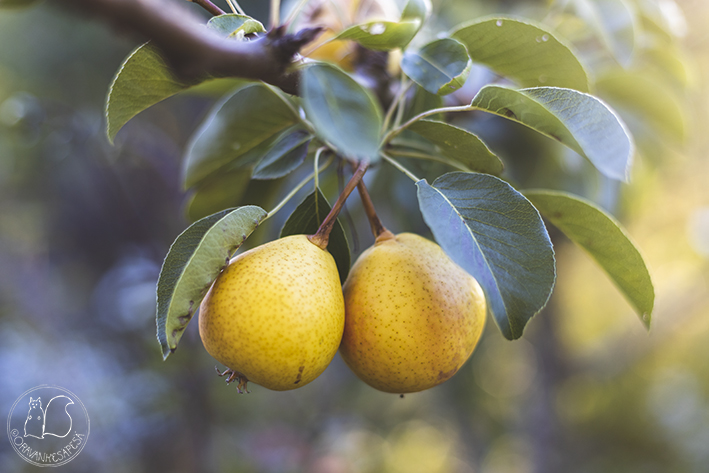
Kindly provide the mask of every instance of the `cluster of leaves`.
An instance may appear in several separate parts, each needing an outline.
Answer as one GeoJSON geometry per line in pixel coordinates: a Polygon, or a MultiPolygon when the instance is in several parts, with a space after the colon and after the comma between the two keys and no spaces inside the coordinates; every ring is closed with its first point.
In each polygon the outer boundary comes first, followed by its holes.
{"type": "MultiPolygon", "coordinates": [[[[318,159],[326,155],[354,163],[391,164],[416,182],[420,211],[440,246],[482,285],[498,327],[508,340],[520,337],[527,322],[545,306],[555,283],[554,251],[542,216],[585,250],[600,264],[649,327],[654,298],[653,287],[646,265],[632,241],[614,218],[586,199],[568,193],[541,189],[517,190],[504,179],[504,164],[476,134],[445,122],[448,113],[477,111],[515,121],[556,141],[587,159],[604,177],[626,182],[635,150],[630,133],[617,113],[588,91],[601,87],[593,83],[573,47],[552,29],[531,21],[505,17],[487,17],[460,26],[417,48],[409,47],[432,10],[428,0],[409,0],[398,21],[373,21],[345,28],[332,40],[357,42],[363,48],[378,51],[402,50],[399,73],[390,80],[400,86],[387,110],[353,75],[327,62],[302,61],[299,96],[291,96],[265,83],[250,82],[223,96],[191,138],[185,155],[183,179],[186,188],[194,189],[189,215],[200,218],[176,239],[165,261],[158,287],[158,335],[165,358],[175,349],[182,333],[217,274],[252,231],[272,214],[258,207],[216,208],[251,180],[272,180],[288,175],[312,155],[318,168],[318,159]],[[474,64],[485,66],[500,79],[481,88],[469,104],[443,107],[443,97],[463,87],[474,64]],[[402,165],[401,158],[427,159],[455,168],[429,183],[416,177],[402,165]]],[[[188,84],[175,79],[155,49],[147,43],[137,49],[124,61],[111,86],[107,103],[108,135],[111,141],[122,126],[140,111],[170,96],[211,79],[188,84]]],[[[286,222],[282,234],[313,233],[330,207],[318,189],[304,200],[286,222]]],[[[230,14],[212,18],[207,26],[230,40],[243,41],[245,35],[264,33],[264,26],[250,17],[230,14]]],[[[595,31],[620,64],[628,59],[628,32],[596,14],[595,31]]],[[[345,234],[338,228],[328,247],[336,259],[343,281],[347,274],[350,255],[345,234]]],[[[597,7],[620,5],[625,2],[606,0],[597,7]]]]}

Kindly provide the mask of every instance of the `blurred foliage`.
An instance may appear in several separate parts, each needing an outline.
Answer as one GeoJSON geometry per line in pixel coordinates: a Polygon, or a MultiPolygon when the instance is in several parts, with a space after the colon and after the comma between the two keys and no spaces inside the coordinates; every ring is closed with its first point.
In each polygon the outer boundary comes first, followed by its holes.
{"type": "MultiPolygon", "coordinates": [[[[591,198],[620,217],[651,265],[657,295],[652,332],[648,335],[631,314],[632,309],[586,255],[559,237],[557,290],[549,308],[533,320],[523,339],[511,343],[489,329],[471,361],[449,382],[430,391],[398,397],[375,391],[356,379],[338,357],[318,381],[293,392],[276,393],[254,386],[249,396],[239,396],[208,368],[214,362],[203,349],[194,324],[186,331],[180,349],[164,364],[154,337],[155,281],[168,246],[187,223],[185,213],[190,197],[179,188],[181,160],[186,141],[215,100],[208,95],[185,95],[156,105],[131,121],[112,148],[105,139],[102,114],[106,89],[117,66],[136,44],[82,18],[67,15],[46,1],[33,9],[0,10],[0,40],[9,47],[0,49],[0,404],[6,413],[21,392],[40,384],[64,385],[83,399],[93,423],[88,445],[66,471],[149,472],[242,472],[251,471],[368,472],[597,473],[704,472],[709,458],[709,344],[709,199],[704,181],[709,173],[706,109],[709,105],[709,44],[703,32],[709,19],[709,5],[701,0],[624,0],[633,18],[632,50],[626,34],[610,39],[584,17],[594,2],[440,0],[435,2],[432,30],[491,13],[519,14],[551,26],[572,42],[597,82],[595,92],[618,109],[635,134],[638,147],[631,187],[608,182],[590,169],[586,161],[516,124],[493,117],[464,116],[456,124],[477,131],[508,164],[508,177],[524,187],[559,187],[591,198]],[[629,94],[623,79],[632,76],[646,81],[629,94]],[[635,120],[638,111],[654,120],[635,120]]],[[[392,211],[416,206],[415,189],[383,165],[366,176],[373,199],[393,203],[379,212],[392,231],[428,232],[417,212],[392,211]]],[[[355,254],[371,243],[365,218],[356,205],[342,221],[359,242],[355,254]]],[[[248,186],[242,201],[267,206],[278,200],[265,181],[248,186]]],[[[32,471],[3,440],[0,444],[0,471],[32,471]]],[[[487,71],[474,66],[467,84],[452,96],[469,97],[490,78],[487,71]]],[[[330,169],[319,184],[328,199],[338,194],[338,171],[330,169]]],[[[276,237],[281,224],[260,227],[248,241],[249,246],[276,237]]],[[[265,21],[268,2],[239,2],[246,11],[265,21]]],[[[420,175],[438,175],[434,164],[408,163],[420,175]]]]}

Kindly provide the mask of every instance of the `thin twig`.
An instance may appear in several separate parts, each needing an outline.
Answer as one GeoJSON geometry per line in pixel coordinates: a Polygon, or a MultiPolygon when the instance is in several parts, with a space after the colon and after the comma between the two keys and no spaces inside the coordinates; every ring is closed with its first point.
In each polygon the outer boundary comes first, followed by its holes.
{"type": "Polygon", "coordinates": [[[471,172],[471,169],[464,165],[455,161],[455,160],[442,157],[434,153],[426,153],[414,151],[395,149],[389,149],[388,153],[398,156],[417,159],[423,159],[437,162],[448,165],[465,172],[471,172]]]}
{"type": "Polygon", "coordinates": [[[295,20],[298,15],[307,4],[310,0],[300,0],[300,2],[291,10],[283,24],[288,26],[295,20]]]}
{"type": "Polygon", "coordinates": [[[311,180],[320,172],[327,168],[332,162],[334,158],[331,156],[321,167],[310,174],[293,188],[285,198],[278,204],[267,214],[266,219],[270,218],[276,213],[300,190],[311,180]]]}
{"type": "Polygon", "coordinates": [[[270,0],[270,10],[269,21],[270,23],[269,30],[279,26],[280,20],[280,0],[270,0]]]}
{"type": "Polygon", "coordinates": [[[397,94],[392,102],[389,107],[384,118],[382,126],[382,132],[386,131],[389,126],[390,122],[395,110],[397,110],[403,98],[413,83],[413,82],[406,84],[405,80],[403,79],[404,75],[402,73],[402,80],[397,94]]]}
{"type": "Polygon", "coordinates": [[[355,189],[368,169],[369,161],[361,161],[355,172],[350,180],[347,184],[323,222],[315,234],[308,237],[311,242],[321,248],[326,250],[329,240],[329,236],[339,214],[351,192],[355,189]]]}
{"type": "Polygon", "coordinates": [[[405,167],[395,160],[387,155],[383,153],[380,154],[383,159],[391,164],[408,177],[413,181],[417,182],[421,180],[417,177],[410,171],[405,167]]]}
{"type": "Polygon", "coordinates": [[[227,14],[222,9],[213,3],[209,0],[188,0],[200,6],[213,15],[216,16],[227,14]]]}
{"type": "Polygon", "coordinates": [[[415,116],[400,126],[393,129],[386,135],[382,141],[384,144],[388,143],[405,129],[415,122],[427,117],[441,113],[457,112],[461,112],[477,110],[478,106],[468,105],[459,106],[445,107],[427,110],[415,116]]]}

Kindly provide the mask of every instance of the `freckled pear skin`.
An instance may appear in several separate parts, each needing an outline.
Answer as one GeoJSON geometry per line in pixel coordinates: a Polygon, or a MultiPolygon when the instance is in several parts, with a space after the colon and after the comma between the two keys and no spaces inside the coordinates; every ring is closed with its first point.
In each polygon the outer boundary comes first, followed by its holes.
{"type": "Polygon", "coordinates": [[[417,392],[436,386],[453,376],[472,353],[482,333],[486,316],[486,303],[483,292],[477,281],[450,259],[437,244],[417,235],[405,233],[394,236],[388,231],[360,256],[353,266],[344,287],[346,313],[344,333],[340,352],[347,365],[364,381],[378,390],[393,393],[417,392]]]}
{"type": "Polygon", "coordinates": [[[270,389],[280,391],[294,389],[306,385],[322,373],[335,355],[341,340],[344,324],[344,302],[337,267],[331,254],[310,242],[305,235],[294,235],[267,243],[236,256],[218,277],[200,306],[199,321],[200,336],[207,351],[225,366],[246,376],[249,381],[270,389]]]}

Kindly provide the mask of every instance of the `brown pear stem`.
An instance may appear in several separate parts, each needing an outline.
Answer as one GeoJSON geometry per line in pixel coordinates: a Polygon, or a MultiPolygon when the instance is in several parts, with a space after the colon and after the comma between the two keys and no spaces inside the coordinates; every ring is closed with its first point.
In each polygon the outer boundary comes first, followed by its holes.
{"type": "Polygon", "coordinates": [[[373,235],[377,238],[387,233],[393,237],[393,234],[385,228],[377,214],[372,201],[365,184],[364,181],[360,181],[357,186],[364,210],[369,220],[373,235]]]}
{"type": "Polygon", "coordinates": [[[350,180],[345,187],[330,211],[315,234],[307,237],[314,244],[324,250],[327,246],[329,241],[329,236],[334,226],[335,222],[347,199],[358,184],[362,179],[367,170],[369,165],[369,161],[361,161],[350,180]]]}

